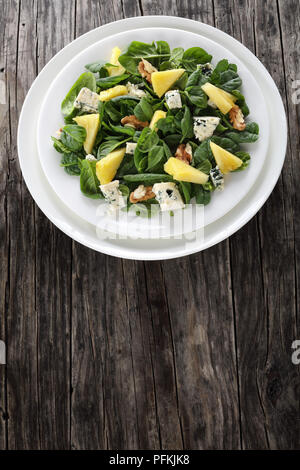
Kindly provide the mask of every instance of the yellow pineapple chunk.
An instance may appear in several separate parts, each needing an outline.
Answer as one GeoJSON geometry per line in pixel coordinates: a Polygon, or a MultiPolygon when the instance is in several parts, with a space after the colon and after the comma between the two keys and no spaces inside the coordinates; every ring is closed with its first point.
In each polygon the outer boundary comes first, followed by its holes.
{"type": "Polygon", "coordinates": [[[109,63],[113,65],[117,65],[119,67],[107,67],[108,72],[110,76],[114,76],[123,74],[125,72],[125,68],[119,63],[118,59],[121,54],[121,52],[120,48],[116,46],[112,50],[111,57],[109,63]]]}
{"type": "Polygon", "coordinates": [[[189,182],[199,184],[205,184],[208,180],[208,175],[178,159],[171,156],[165,164],[164,167],[165,172],[173,176],[173,178],[179,181],[189,182]]]}
{"type": "Polygon", "coordinates": [[[100,101],[108,101],[115,97],[124,95],[128,94],[128,92],[127,88],[123,85],[117,85],[117,86],[110,88],[106,90],[101,91],[99,97],[100,95],[100,101]]]}
{"type": "Polygon", "coordinates": [[[212,151],[213,155],[220,170],[223,174],[226,174],[231,171],[235,170],[241,166],[243,162],[242,160],[226,150],[211,141],[210,143],[210,147],[212,151]]]}
{"type": "Polygon", "coordinates": [[[86,153],[89,154],[91,153],[93,148],[98,131],[99,130],[100,120],[99,114],[90,114],[86,115],[78,116],[72,119],[80,126],[84,127],[86,130],[86,138],[83,146],[86,153]]]}
{"type": "Polygon", "coordinates": [[[181,76],[185,71],[184,69],[172,69],[170,70],[154,72],[151,74],[151,78],[153,87],[155,93],[160,97],[173,85],[181,76]]]}
{"type": "Polygon", "coordinates": [[[208,82],[201,86],[202,89],[216,106],[218,107],[223,114],[227,114],[234,105],[235,101],[234,97],[228,93],[215,86],[208,82]]]}
{"type": "Polygon", "coordinates": [[[155,111],[151,120],[149,127],[153,130],[156,126],[155,126],[157,122],[161,119],[165,118],[167,113],[166,112],[161,110],[156,110],[158,111],[155,111]]]}
{"type": "Polygon", "coordinates": [[[110,153],[105,157],[100,160],[96,163],[96,174],[99,181],[101,185],[103,185],[111,182],[115,176],[120,165],[123,159],[125,154],[126,148],[121,148],[110,153]]]}

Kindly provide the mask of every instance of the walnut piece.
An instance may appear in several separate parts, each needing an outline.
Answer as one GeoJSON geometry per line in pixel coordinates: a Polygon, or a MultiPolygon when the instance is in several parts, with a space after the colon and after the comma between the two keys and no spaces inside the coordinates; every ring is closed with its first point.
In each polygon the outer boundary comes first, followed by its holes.
{"type": "Polygon", "coordinates": [[[229,112],[229,119],[233,126],[236,130],[242,131],[245,129],[246,125],[244,120],[244,116],[239,106],[235,105],[234,105],[229,112]]]}
{"type": "Polygon", "coordinates": [[[139,62],[138,66],[138,70],[142,77],[146,79],[149,83],[152,83],[151,76],[152,73],[157,71],[157,70],[151,63],[144,59],[143,59],[139,62]]]}
{"type": "Polygon", "coordinates": [[[151,199],[155,197],[155,195],[152,190],[152,186],[146,186],[140,185],[135,191],[131,192],[129,200],[130,200],[130,202],[134,204],[138,202],[145,201],[151,199]],[[139,196],[140,194],[140,197],[136,197],[138,193],[139,196]]]}
{"type": "Polygon", "coordinates": [[[186,147],[190,148],[188,146],[184,144],[180,144],[177,148],[175,155],[175,159],[176,158],[184,162],[189,165],[192,161],[192,156],[191,154],[187,152],[186,147]]]}
{"type": "Polygon", "coordinates": [[[142,130],[144,128],[149,126],[149,122],[147,121],[141,121],[137,119],[135,115],[128,115],[130,116],[125,116],[125,117],[121,119],[121,124],[133,127],[138,130],[142,130]]]}

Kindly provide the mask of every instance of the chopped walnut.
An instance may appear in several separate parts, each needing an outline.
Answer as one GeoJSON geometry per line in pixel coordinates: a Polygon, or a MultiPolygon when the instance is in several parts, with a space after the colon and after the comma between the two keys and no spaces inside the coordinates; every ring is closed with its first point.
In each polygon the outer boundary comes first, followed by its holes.
{"type": "Polygon", "coordinates": [[[128,115],[130,116],[125,116],[125,117],[121,119],[121,124],[133,127],[138,130],[142,130],[144,128],[149,126],[149,122],[147,121],[141,121],[137,119],[135,115],[128,115]]]}
{"type": "Polygon", "coordinates": [[[134,204],[138,202],[145,201],[151,199],[155,197],[155,195],[152,190],[152,186],[146,186],[140,185],[135,191],[131,192],[129,200],[130,200],[130,202],[134,204]]]}
{"type": "Polygon", "coordinates": [[[192,161],[192,154],[187,151],[187,150],[191,151],[191,148],[188,143],[187,145],[184,144],[180,144],[177,148],[175,155],[175,159],[176,158],[184,162],[189,165],[192,161]]]}
{"type": "Polygon", "coordinates": [[[236,130],[242,131],[245,129],[246,125],[244,120],[244,116],[239,106],[235,105],[234,105],[229,112],[229,119],[233,126],[236,130]]]}
{"type": "Polygon", "coordinates": [[[151,63],[144,59],[143,59],[139,62],[138,66],[138,70],[142,77],[147,79],[146,80],[150,83],[152,83],[151,76],[152,73],[157,71],[157,70],[151,63]]]}

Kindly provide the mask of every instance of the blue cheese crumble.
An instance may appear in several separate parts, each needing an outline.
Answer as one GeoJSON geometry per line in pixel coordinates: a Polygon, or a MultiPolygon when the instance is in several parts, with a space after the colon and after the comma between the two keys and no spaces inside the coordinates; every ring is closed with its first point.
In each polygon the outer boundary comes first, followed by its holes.
{"type": "Polygon", "coordinates": [[[147,96],[146,92],[140,89],[139,86],[130,82],[129,81],[126,85],[127,91],[128,91],[128,95],[131,96],[138,98],[141,98],[147,96]]]}
{"type": "Polygon", "coordinates": [[[194,134],[197,139],[201,142],[208,138],[212,136],[216,128],[220,122],[220,118],[218,117],[209,116],[205,117],[206,116],[200,117],[194,117],[194,134]]]}
{"type": "Polygon", "coordinates": [[[91,113],[99,112],[98,111],[98,106],[100,98],[100,96],[96,93],[85,87],[83,87],[80,91],[74,103],[74,107],[79,109],[84,112],[91,113]]]}
{"type": "Polygon", "coordinates": [[[126,145],[126,154],[128,154],[133,155],[136,147],[137,145],[137,143],[131,142],[127,142],[126,145]]]}
{"type": "Polygon", "coordinates": [[[97,161],[97,160],[94,155],[90,154],[86,155],[85,159],[89,161],[97,161]]]}
{"type": "Polygon", "coordinates": [[[199,64],[198,67],[199,68],[201,69],[202,75],[206,76],[210,76],[212,73],[214,69],[213,65],[210,63],[207,63],[203,64],[199,64]]]}
{"type": "Polygon", "coordinates": [[[161,211],[171,211],[179,209],[184,209],[185,205],[177,188],[175,183],[169,182],[158,183],[154,184],[152,190],[155,194],[156,198],[160,205],[161,211]]]}
{"type": "Polygon", "coordinates": [[[172,90],[165,93],[166,103],[169,108],[169,109],[182,108],[182,103],[180,94],[179,90],[172,90]]]}
{"type": "Polygon", "coordinates": [[[119,189],[119,180],[115,180],[111,182],[103,185],[100,185],[100,189],[105,198],[105,199],[110,205],[110,211],[113,212],[124,207],[125,207],[126,204],[121,192],[119,189]]]}
{"type": "Polygon", "coordinates": [[[216,167],[210,170],[210,177],[212,182],[216,189],[221,190],[225,189],[224,188],[224,179],[223,175],[218,166],[216,166],[216,167]]]}

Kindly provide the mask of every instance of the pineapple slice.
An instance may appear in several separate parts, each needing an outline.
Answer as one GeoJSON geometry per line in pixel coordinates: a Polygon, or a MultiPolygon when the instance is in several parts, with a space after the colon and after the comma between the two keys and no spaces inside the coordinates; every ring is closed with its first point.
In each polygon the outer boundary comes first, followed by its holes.
{"type": "Polygon", "coordinates": [[[208,96],[211,100],[220,110],[223,114],[227,114],[234,105],[236,99],[234,96],[207,82],[201,87],[202,89],[208,96]]]}
{"type": "Polygon", "coordinates": [[[100,125],[100,119],[99,114],[90,114],[86,115],[78,116],[72,119],[79,125],[85,128],[86,130],[86,138],[84,144],[84,149],[87,154],[91,154],[100,125]]]}
{"type": "Polygon", "coordinates": [[[119,63],[118,59],[121,54],[121,52],[120,48],[116,46],[112,50],[111,57],[109,62],[113,65],[117,65],[119,67],[107,67],[108,73],[110,76],[114,76],[123,74],[125,72],[125,68],[119,63]]]}
{"type": "Polygon", "coordinates": [[[243,162],[242,160],[226,150],[211,141],[210,143],[210,147],[212,151],[213,155],[220,170],[223,174],[226,174],[231,171],[235,170],[241,166],[243,162]]]}
{"type": "Polygon", "coordinates": [[[126,149],[125,147],[114,151],[110,153],[105,157],[100,160],[96,163],[96,174],[99,181],[101,185],[107,184],[111,182],[115,176],[120,165],[123,159],[125,154],[126,149]]]}
{"type": "Polygon", "coordinates": [[[117,86],[110,88],[106,90],[101,91],[99,97],[100,95],[100,101],[108,101],[115,97],[124,95],[128,94],[128,92],[127,88],[123,85],[117,85],[117,86]]]}
{"type": "Polygon", "coordinates": [[[170,157],[166,163],[165,162],[164,168],[165,172],[173,176],[173,178],[179,181],[189,182],[199,184],[205,184],[208,180],[208,175],[176,158],[170,157]]]}
{"type": "Polygon", "coordinates": [[[158,111],[155,111],[152,118],[149,126],[152,130],[154,129],[157,122],[158,121],[161,119],[165,118],[167,113],[166,112],[161,110],[156,110],[158,111]]]}
{"type": "Polygon", "coordinates": [[[185,71],[184,69],[172,69],[170,70],[154,72],[151,74],[151,78],[153,87],[155,93],[160,97],[178,80],[185,71]]]}

